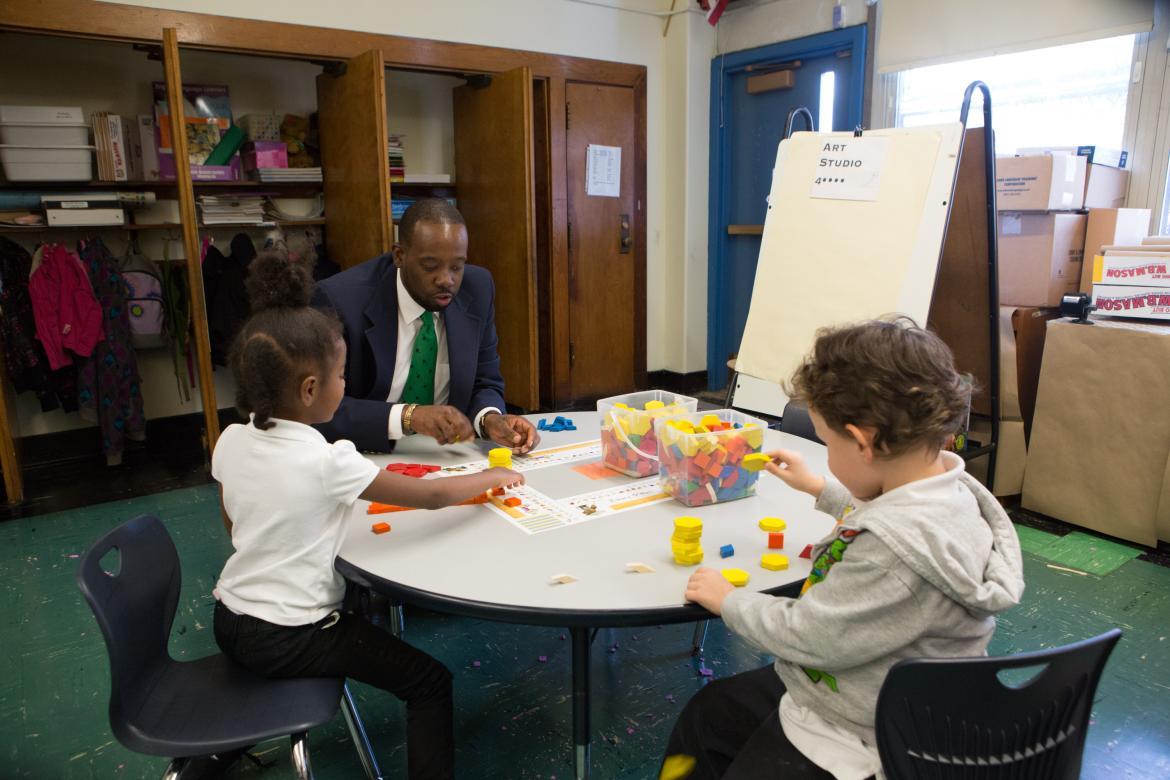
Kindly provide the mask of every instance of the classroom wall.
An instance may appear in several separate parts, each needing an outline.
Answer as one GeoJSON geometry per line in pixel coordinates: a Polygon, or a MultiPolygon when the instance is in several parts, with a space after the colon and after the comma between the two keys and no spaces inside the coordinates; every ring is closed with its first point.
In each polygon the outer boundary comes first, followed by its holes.
{"type": "Polygon", "coordinates": [[[732,52],[799,38],[833,29],[833,9],[840,2],[844,9],[846,27],[865,23],[867,14],[867,0],[749,0],[734,6],[724,13],[717,27],[717,53],[732,52]]]}

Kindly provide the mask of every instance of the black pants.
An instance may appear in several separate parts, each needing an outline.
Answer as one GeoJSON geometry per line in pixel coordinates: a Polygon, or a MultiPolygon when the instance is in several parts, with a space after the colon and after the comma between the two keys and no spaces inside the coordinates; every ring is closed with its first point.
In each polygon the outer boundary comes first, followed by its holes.
{"type": "Polygon", "coordinates": [[[717,778],[728,780],[753,780],[757,778],[811,778],[832,780],[832,776],[808,759],[789,742],[781,727],[778,714],[779,702],[786,689],[771,665],[761,669],[710,682],[688,702],[673,728],[666,752],[668,756],[680,754],[695,757],[696,765],[688,780],[705,780],[717,778]]]}
{"type": "Polygon", "coordinates": [[[217,643],[225,654],[252,672],[265,677],[345,677],[364,682],[390,692],[406,703],[408,769],[410,778],[451,778],[454,774],[453,703],[452,674],[436,659],[359,617],[344,612],[332,626],[332,615],[316,624],[293,627],[280,626],[249,616],[237,615],[217,601],[214,618],[214,630],[217,643]]]}

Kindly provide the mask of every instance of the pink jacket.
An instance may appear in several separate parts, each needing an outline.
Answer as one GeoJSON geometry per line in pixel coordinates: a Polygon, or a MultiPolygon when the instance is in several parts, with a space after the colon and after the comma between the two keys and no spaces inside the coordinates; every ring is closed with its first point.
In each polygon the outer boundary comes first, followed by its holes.
{"type": "Polygon", "coordinates": [[[61,245],[49,244],[43,248],[41,264],[31,274],[29,288],[36,328],[36,335],[44,347],[50,366],[54,371],[70,364],[71,359],[66,350],[82,357],[90,356],[97,343],[103,338],[102,311],[95,297],[87,274],[78,257],[61,245]]]}

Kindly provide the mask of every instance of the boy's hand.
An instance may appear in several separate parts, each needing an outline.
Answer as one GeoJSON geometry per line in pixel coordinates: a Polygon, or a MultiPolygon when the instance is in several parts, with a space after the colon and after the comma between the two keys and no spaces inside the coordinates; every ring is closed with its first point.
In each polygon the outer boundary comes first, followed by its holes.
{"type": "Polygon", "coordinates": [[[792,488],[819,498],[824,488],[825,481],[823,477],[810,471],[805,464],[802,456],[793,450],[778,450],[766,453],[772,460],[765,467],[767,471],[780,479],[792,488]]]}
{"type": "Polygon", "coordinates": [[[718,570],[704,567],[695,571],[688,580],[685,597],[689,601],[697,603],[716,615],[720,615],[722,604],[727,594],[736,589],[718,570]]]}
{"type": "Polygon", "coordinates": [[[498,467],[488,469],[485,473],[492,478],[492,487],[499,487],[510,488],[525,484],[525,479],[523,475],[510,469],[498,467]]]}

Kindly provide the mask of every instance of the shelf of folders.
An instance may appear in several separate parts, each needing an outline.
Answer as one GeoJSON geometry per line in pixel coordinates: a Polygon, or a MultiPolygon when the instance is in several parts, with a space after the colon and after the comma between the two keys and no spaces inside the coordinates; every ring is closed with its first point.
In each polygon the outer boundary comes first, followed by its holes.
{"type": "Polygon", "coordinates": [[[118,190],[102,191],[71,191],[63,187],[61,191],[31,190],[0,190],[0,226],[17,226],[31,228],[76,227],[81,226],[119,226],[128,225],[127,210],[150,206],[156,203],[157,197],[155,192],[118,190]]]}

